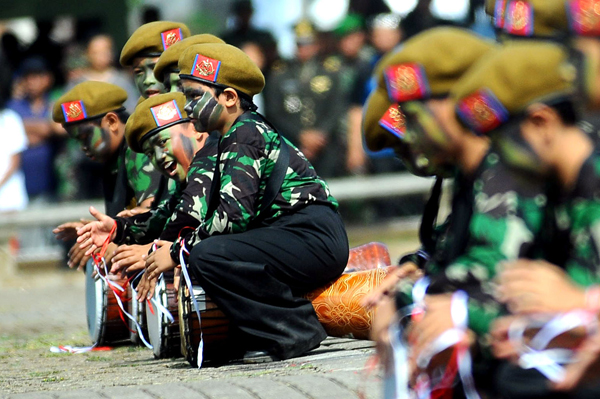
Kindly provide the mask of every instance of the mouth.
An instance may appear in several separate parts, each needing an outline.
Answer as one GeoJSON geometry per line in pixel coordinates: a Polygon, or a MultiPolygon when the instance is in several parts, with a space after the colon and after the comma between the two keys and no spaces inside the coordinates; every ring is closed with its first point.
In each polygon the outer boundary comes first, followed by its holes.
{"type": "Polygon", "coordinates": [[[170,161],[162,165],[163,170],[170,176],[172,177],[176,175],[177,171],[177,163],[174,161],[170,161]]]}
{"type": "Polygon", "coordinates": [[[148,98],[152,97],[159,94],[161,93],[157,90],[153,89],[149,89],[145,91],[147,92],[146,93],[147,97],[148,98]]]}

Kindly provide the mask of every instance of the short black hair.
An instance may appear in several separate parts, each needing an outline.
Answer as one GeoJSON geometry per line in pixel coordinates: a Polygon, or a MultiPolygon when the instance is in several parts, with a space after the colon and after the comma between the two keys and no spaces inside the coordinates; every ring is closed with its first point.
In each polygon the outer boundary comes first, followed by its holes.
{"type": "Polygon", "coordinates": [[[553,104],[548,105],[555,110],[558,114],[564,124],[568,126],[572,126],[578,123],[580,118],[579,113],[573,101],[569,99],[565,99],[553,104]]]}
{"type": "MultiPolygon", "coordinates": [[[[254,110],[256,109],[256,105],[249,99],[247,95],[242,94],[238,91],[236,89],[232,89],[237,93],[240,100],[240,108],[244,111],[254,110]]],[[[225,87],[221,86],[215,86],[217,85],[213,86],[215,91],[215,97],[217,97],[224,93],[225,87]]]]}

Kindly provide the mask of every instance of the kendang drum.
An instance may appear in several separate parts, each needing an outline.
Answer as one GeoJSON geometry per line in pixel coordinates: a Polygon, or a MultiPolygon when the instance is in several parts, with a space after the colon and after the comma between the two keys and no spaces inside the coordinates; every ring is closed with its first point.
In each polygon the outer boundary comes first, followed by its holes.
{"type": "Polygon", "coordinates": [[[148,335],[145,307],[145,303],[140,303],[136,298],[137,294],[134,291],[134,284],[138,284],[138,280],[134,278],[130,283],[128,287],[129,297],[133,299],[129,302],[128,311],[132,318],[128,318],[129,330],[129,338],[132,343],[138,345],[143,345],[143,341],[140,337],[138,327],[137,329],[138,324],[145,339],[148,335]]]}
{"type": "Polygon", "coordinates": [[[384,267],[391,265],[390,255],[387,246],[384,244],[376,242],[373,242],[356,247],[350,249],[350,250],[348,263],[343,273],[349,273],[357,271],[374,269],[384,267]]]}
{"type": "Polygon", "coordinates": [[[350,337],[358,339],[368,339],[374,315],[374,309],[368,310],[361,306],[361,300],[376,287],[379,286],[388,273],[394,267],[385,267],[351,273],[343,274],[334,282],[311,292],[305,296],[312,302],[320,322],[324,327],[328,335],[338,337],[350,337]]]}
{"type": "MultiPolygon", "coordinates": [[[[113,291],[105,281],[97,275],[93,276],[95,268],[93,261],[91,259],[86,265],[86,309],[88,328],[89,333],[92,340],[96,345],[108,345],[120,342],[129,339],[130,332],[124,316],[121,312],[118,302],[115,296],[115,292],[124,304],[130,300],[129,291],[126,287],[122,292],[118,290],[113,291]]],[[[115,276],[110,275],[111,281],[124,288],[127,283],[127,279],[113,279],[115,276]]]]}
{"type": "Polygon", "coordinates": [[[203,360],[222,360],[230,354],[232,340],[229,321],[225,315],[211,299],[206,294],[203,288],[190,276],[193,288],[193,294],[188,288],[182,275],[178,294],[179,324],[181,339],[181,353],[191,365],[197,366],[198,356],[198,350],[201,333],[204,347],[203,360]],[[199,323],[192,296],[195,297],[201,322],[199,323]]]}
{"type": "Polygon", "coordinates": [[[181,356],[181,344],[178,311],[178,302],[177,293],[174,286],[174,273],[171,271],[163,274],[158,280],[155,290],[153,299],[150,303],[146,301],[146,317],[149,341],[153,348],[154,356],[158,358],[177,357],[181,356]],[[169,314],[165,313],[165,310],[169,312],[169,314]],[[157,302],[160,306],[156,307],[157,302]]]}

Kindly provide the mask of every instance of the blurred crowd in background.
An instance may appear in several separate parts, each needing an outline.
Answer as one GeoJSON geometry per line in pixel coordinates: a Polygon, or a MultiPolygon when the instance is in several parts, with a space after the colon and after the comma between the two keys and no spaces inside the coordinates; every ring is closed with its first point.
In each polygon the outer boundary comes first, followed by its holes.
{"type": "MultiPolygon", "coordinates": [[[[287,137],[302,149],[320,175],[327,179],[348,176],[398,172],[404,169],[391,152],[369,153],[364,149],[360,129],[363,104],[372,88],[371,75],[376,62],[386,53],[401,45],[404,40],[426,29],[439,25],[456,25],[473,29],[484,35],[494,35],[483,13],[483,0],[471,0],[466,17],[459,21],[442,19],[432,13],[431,0],[419,0],[406,15],[395,14],[383,0],[349,1],[347,12],[334,29],[326,31],[318,30],[309,18],[299,19],[293,26],[296,48],[293,58],[281,58],[275,35],[268,30],[260,29],[253,25],[254,4],[249,0],[236,0],[231,3],[229,23],[218,35],[227,42],[241,48],[261,67],[266,78],[266,89],[256,100],[259,110],[287,137]]],[[[19,168],[13,172],[13,179],[22,179],[26,192],[6,205],[0,197],[0,212],[55,202],[85,200],[101,198],[101,166],[87,158],[59,125],[53,123],[50,116],[53,101],[66,90],[85,80],[105,81],[121,86],[129,93],[128,110],[132,112],[138,100],[132,77],[119,67],[117,60],[120,52],[110,36],[93,24],[76,23],[71,35],[58,41],[51,32],[56,29],[55,21],[36,21],[38,37],[25,47],[16,34],[9,29],[1,30],[1,106],[16,112],[23,122],[25,141],[20,143],[18,133],[4,131],[0,133],[15,145],[23,147],[19,168]]],[[[163,19],[158,8],[146,7],[140,23],[163,19]]],[[[398,214],[398,209],[390,209],[390,214],[398,214]]],[[[6,182],[0,174],[0,186],[6,182]]]]}

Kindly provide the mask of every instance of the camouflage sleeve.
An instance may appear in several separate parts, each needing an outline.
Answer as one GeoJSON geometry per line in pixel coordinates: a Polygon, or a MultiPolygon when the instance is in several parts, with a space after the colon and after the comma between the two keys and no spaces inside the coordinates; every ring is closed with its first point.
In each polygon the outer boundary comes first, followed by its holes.
{"type": "Polygon", "coordinates": [[[565,268],[568,274],[575,283],[585,287],[600,283],[600,204],[595,200],[586,200],[580,199],[569,205],[561,217],[567,218],[570,225],[570,235],[571,245],[569,258],[566,263],[565,268]]]}
{"type": "Polygon", "coordinates": [[[134,193],[138,205],[149,198],[153,198],[158,188],[161,175],[153,166],[147,156],[143,154],[134,152],[129,148],[127,148],[125,156],[125,163],[128,183],[134,193]]]}
{"type": "MultiPolygon", "coordinates": [[[[219,164],[221,176],[220,180],[219,203],[214,213],[203,220],[199,227],[185,237],[186,248],[191,248],[202,240],[214,234],[236,233],[245,231],[256,214],[256,205],[262,185],[261,180],[262,176],[270,173],[279,154],[279,140],[269,141],[266,146],[267,150],[257,146],[238,142],[237,134],[232,134],[222,140],[222,153],[219,164]]],[[[173,246],[171,254],[174,259],[179,246],[173,246]]],[[[239,136],[246,136],[257,133],[243,132],[239,136]]]]}
{"type": "Polygon", "coordinates": [[[171,197],[162,201],[157,207],[153,208],[147,212],[127,218],[116,218],[117,222],[117,234],[115,239],[115,243],[120,244],[147,244],[160,237],[163,231],[176,206],[180,202],[182,194],[181,190],[177,190],[171,197]]]}

